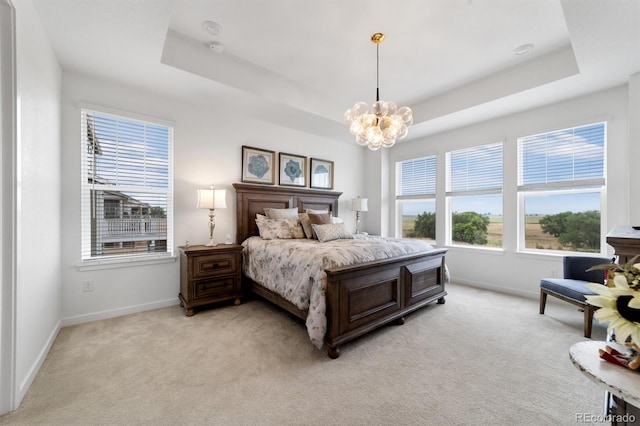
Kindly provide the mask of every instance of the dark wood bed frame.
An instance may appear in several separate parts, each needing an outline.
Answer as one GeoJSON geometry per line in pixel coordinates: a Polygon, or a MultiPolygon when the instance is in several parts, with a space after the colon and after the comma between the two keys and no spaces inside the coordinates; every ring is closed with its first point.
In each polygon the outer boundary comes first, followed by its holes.
{"type": "MultiPolygon", "coordinates": [[[[340,355],[339,346],[378,327],[393,321],[399,324],[404,324],[404,315],[435,301],[440,304],[445,303],[445,249],[437,249],[432,251],[336,268],[327,269],[326,305],[327,329],[325,341],[328,346],[328,356],[335,359],[340,355]]],[[[237,195],[237,242],[241,243],[250,236],[259,235],[255,222],[256,214],[264,214],[264,208],[288,208],[297,207],[300,212],[310,209],[327,209],[336,217],[338,212],[338,199],[342,192],[236,183],[234,185],[237,195]]],[[[307,312],[299,309],[295,305],[243,275],[244,282],[253,292],[305,320],[307,312]]]]}

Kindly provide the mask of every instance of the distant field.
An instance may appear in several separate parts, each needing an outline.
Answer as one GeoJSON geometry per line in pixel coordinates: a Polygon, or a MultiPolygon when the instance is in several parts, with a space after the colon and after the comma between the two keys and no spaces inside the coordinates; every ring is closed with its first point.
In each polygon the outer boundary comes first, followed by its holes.
{"type": "Polygon", "coordinates": [[[503,233],[503,220],[502,216],[496,217],[490,215],[490,222],[487,230],[488,234],[487,237],[488,241],[487,246],[492,247],[502,247],[503,233]]]}
{"type": "Polygon", "coordinates": [[[565,250],[566,248],[559,243],[558,244],[557,238],[543,232],[539,224],[539,220],[545,216],[525,216],[525,244],[526,248],[558,250],[565,250]]]}
{"type": "Polygon", "coordinates": [[[408,233],[413,231],[416,218],[416,216],[403,216],[402,235],[403,239],[407,237],[408,233]]]}
{"type": "MultiPolygon", "coordinates": [[[[415,216],[403,216],[402,237],[406,238],[408,234],[414,230],[414,226],[416,218],[415,216]]],[[[422,238],[422,239],[430,241],[434,241],[432,239],[428,238],[422,238]]]]}
{"type": "MultiPolygon", "coordinates": [[[[566,250],[567,248],[559,244],[556,238],[543,232],[539,224],[539,219],[544,216],[527,216],[525,219],[525,237],[526,248],[556,250],[566,250]]],[[[488,231],[488,242],[487,246],[492,247],[501,247],[503,237],[502,216],[497,217],[491,216],[488,231]]],[[[409,232],[413,231],[416,216],[403,216],[403,237],[406,237],[409,232]]]]}

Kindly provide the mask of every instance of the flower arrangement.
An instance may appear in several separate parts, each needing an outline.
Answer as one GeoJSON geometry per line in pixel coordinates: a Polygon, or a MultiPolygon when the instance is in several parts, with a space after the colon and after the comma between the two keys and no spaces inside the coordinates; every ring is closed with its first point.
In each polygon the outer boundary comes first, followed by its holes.
{"type": "MultiPolygon", "coordinates": [[[[613,263],[594,266],[588,270],[603,270],[607,272],[606,285],[596,284],[587,284],[586,287],[598,295],[586,296],[587,303],[600,308],[595,312],[594,316],[598,321],[608,324],[608,331],[613,334],[616,341],[625,344],[632,349],[632,356],[640,346],[640,254],[625,264],[619,264],[613,263]]],[[[635,369],[640,367],[640,357],[632,365],[620,364],[635,369]]],[[[601,352],[601,357],[608,360],[606,356],[601,352]]],[[[607,352],[611,348],[607,347],[607,352]]]]}

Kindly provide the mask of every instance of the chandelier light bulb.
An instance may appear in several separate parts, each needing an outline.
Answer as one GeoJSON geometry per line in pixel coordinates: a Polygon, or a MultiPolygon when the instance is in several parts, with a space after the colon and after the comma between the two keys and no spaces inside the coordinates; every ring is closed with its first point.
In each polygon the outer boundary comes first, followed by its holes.
{"type": "MultiPolygon", "coordinates": [[[[350,133],[355,136],[356,142],[360,145],[365,146],[374,151],[382,147],[390,149],[397,141],[407,137],[408,129],[413,123],[412,110],[406,106],[398,108],[395,102],[379,100],[379,86],[376,91],[376,100],[370,107],[366,102],[360,101],[344,112],[344,121],[349,124],[350,133]]],[[[375,45],[378,53],[379,44],[384,40],[384,34],[376,33],[370,38],[375,45]]],[[[378,72],[379,66],[377,54],[376,63],[376,75],[378,83],[378,72]]]]}

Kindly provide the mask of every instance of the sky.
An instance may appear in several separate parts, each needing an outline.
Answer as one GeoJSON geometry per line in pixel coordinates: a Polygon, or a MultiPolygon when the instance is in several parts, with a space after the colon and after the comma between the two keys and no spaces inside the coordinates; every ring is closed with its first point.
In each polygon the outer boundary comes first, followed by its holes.
{"type": "Polygon", "coordinates": [[[87,112],[92,118],[93,130],[97,139],[100,151],[95,158],[95,173],[101,182],[121,186],[122,192],[135,199],[167,210],[167,196],[166,192],[169,187],[169,143],[171,135],[169,127],[95,112],[87,112]],[[126,186],[132,186],[137,189],[145,187],[147,191],[133,191],[126,186]]]}
{"type": "MultiPolygon", "coordinates": [[[[600,211],[600,193],[567,193],[555,195],[548,195],[540,196],[531,194],[525,197],[525,215],[542,215],[555,214],[567,211],[578,212],[593,210],[600,211]]],[[[493,216],[502,216],[502,195],[487,195],[486,196],[464,197],[456,197],[452,202],[452,210],[457,212],[472,211],[493,216]]],[[[403,216],[413,216],[426,212],[434,213],[435,209],[435,200],[429,201],[403,201],[403,216]]]]}
{"type": "MultiPolygon", "coordinates": [[[[579,212],[591,210],[600,211],[600,192],[576,192],[575,188],[581,188],[587,181],[594,187],[598,185],[592,182],[604,179],[604,149],[606,130],[605,122],[518,138],[518,186],[525,191],[524,215],[546,215],[568,211],[579,212]],[[565,191],[554,195],[544,193],[545,186],[550,184],[550,189],[565,191]]],[[[466,191],[501,189],[503,184],[503,157],[502,143],[463,149],[447,153],[447,190],[460,194],[466,191]]],[[[399,163],[400,193],[404,195],[435,194],[436,164],[435,155],[399,163]]],[[[451,210],[457,212],[471,211],[494,216],[502,216],[502,194],[474,196],[455,195],[451,200],[451,210]]],[[[408,216],[435,211],[435,201],[403,201],[403,215],[408,216]]]]}

